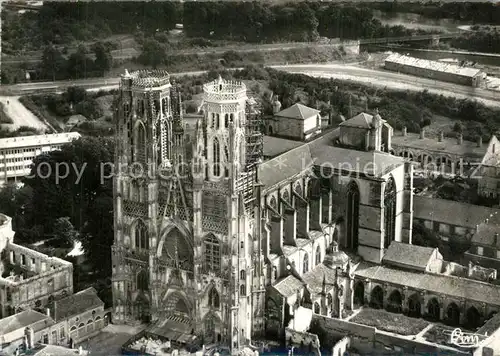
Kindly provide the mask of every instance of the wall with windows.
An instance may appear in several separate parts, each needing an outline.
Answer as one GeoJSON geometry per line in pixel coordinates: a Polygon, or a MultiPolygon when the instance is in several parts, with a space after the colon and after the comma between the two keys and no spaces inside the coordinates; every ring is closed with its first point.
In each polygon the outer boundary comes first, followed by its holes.
{"type": "Polygon", "coordinates": [[[0,313],[3,317],[14,314],[19,310],[25,308],[31,308],[42,310],[56,298],[72,294],[73,292],[73,267],[71,263],[54,257],[51,257],[30,249],[13,243],[9,243],[4,253],[8,263],[5,267],[9,269],[9,275],[4,278],[0,278],[0,290],[0,313]]]}
{"type": "Polygon", "coordinates": [[[63,325],[59,330],[59,334],[60,336],[62,331],[65,335],[68,343],[71,338],[76,343],[83,341],[99,333],[104,328],[105,324],[104,316],[105,318],[104,306],[103,306],[89,310],[77,315],[73,316],[65,321],[63,325]]]}

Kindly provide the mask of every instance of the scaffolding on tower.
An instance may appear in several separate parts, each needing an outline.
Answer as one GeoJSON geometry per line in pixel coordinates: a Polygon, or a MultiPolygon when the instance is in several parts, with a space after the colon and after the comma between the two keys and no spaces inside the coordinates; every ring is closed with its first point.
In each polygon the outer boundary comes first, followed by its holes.
{"type": "Polygon", "coordinates": [[[252,214],[253,212],[253,204],[255,200],[254,187],[256,179],[258,165],[261,161],[263,156],[263,135],[261,130],[262,124],[262,114],[263,112],[261,103],[254,99],[255,95],[248,90],[247,94],[249,98],[246,103],[246,120],[245,127],[246,149],[246,155],[245,166],[241,177],[237,183],[237,188],[242,194],[246,211],[252,214]]]}

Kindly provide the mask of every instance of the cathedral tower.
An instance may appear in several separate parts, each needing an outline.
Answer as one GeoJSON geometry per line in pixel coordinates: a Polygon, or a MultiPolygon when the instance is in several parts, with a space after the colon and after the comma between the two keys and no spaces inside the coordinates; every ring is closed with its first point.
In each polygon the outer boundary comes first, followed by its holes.
{"type": "Polygon", "coordinates": [[[262,271],[262,252],[253,231],[259,231],[254,226],[253,184],[255,176],[247,163],[246,114],[249,109],[245,85],[241,82],[219,79],[204,85],[203,118],[197,123],[192,141],[187,138],[182,117],[180,92],[170,83],[168,73],[159,71],[141,72],[123,75],[117,102],[117,165],[127,168],[118,171],[114,183],[115,221],[115,242],[113,248],[113,287],[114,319],[119,322],[152,321],[161,329],[173,323],[187,335],[197,335],[205,344],[216,342],[237,350],[251,340],[255,290],[264,290],[260,271],[252,280],[254,265],[262,271]],[[142,164],[147,165],[147,174],[138,174],[142,164]]]}

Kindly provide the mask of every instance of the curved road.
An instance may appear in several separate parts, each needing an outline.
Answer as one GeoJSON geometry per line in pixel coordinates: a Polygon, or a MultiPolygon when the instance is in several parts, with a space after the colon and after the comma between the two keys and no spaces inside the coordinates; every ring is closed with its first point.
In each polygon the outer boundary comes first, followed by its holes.
{"type": "Polygon", "coordinates": [[[484,89],[470,87],[419,77],[382,70],[378,70],[338,64],[311,64],[309,65],[302,65],[274,66],[274,68],[292,73],[311,75],[315,77],[334,78],[370,84],[377,86],[404,90],[421,91],[425,89],[432,93],[459,98],[473,98],[484,103],[486,105],[500,107],[500,92],[496,92],[484,89]]]}
{"type": "Polygon", "coordinates": [[[35,128],[44,131],[48,128],[43,122],[23,105],[19,100],[19,96],[12,96],[8,97],[0,97],[0,102],[4,103],[4,108],[6,115],[13,119],[13,124],[5,125],[13,130],[15,130],[22,126],[27,126],[35,128]]]}

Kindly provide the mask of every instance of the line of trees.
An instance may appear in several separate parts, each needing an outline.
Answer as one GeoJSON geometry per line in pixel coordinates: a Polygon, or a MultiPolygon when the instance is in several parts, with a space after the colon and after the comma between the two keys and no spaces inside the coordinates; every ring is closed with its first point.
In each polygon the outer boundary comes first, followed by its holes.
{"type": "Polygon", "coordinates": [[[42,62],[40,66],[40,78],[54,80],[71,78],[72,79],[77,79],[89,77],[102,76],[111,69],[113,62],[110,46],[98,41],[92,47],[92,51],[95,57],[94,61],[89,57],[85,46],[81,45],[76,52],[71,54],[66,58],[60,50],[53,45],[45,46],[42,57],[42,62]]]}

